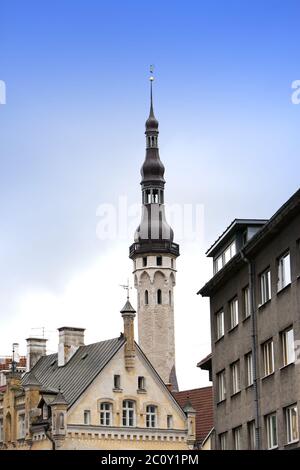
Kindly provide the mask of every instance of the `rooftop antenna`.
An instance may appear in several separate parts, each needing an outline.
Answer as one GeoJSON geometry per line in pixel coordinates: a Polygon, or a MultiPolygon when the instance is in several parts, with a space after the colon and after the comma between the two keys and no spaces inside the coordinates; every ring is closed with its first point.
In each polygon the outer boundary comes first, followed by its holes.
{"type": "Polygon", "coordinates": [[[13,343],[12,348],[12,366],[11,364],[12,373],[15,373],[16,372],[16,368],[17,364],[15,360],[15,343],[13,343]]]}

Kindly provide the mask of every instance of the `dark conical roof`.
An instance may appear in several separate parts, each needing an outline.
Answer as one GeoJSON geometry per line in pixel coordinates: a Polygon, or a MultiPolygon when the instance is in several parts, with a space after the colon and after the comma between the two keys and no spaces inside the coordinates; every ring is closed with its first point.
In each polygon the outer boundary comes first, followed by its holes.
{"type": "Polygon", "coordinates": [[[136,312],[132,306],[128,298],[124,306],[120,312],[121,313],[136,313],[136,312]]]}
{"type": "Polygon", "coordinates": [[[55,398],[51,403],[51,406],[56,405],[68,405],[68,403],[65,398],[61,391],[59,391],[55,398]]]}

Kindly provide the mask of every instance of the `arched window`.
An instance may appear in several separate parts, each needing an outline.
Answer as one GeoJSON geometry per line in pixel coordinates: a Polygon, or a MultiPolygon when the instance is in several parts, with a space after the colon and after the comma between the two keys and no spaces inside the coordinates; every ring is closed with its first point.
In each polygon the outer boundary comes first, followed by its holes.
{"type": "Polygon", "coordinates": [[[169,305],[172,305],[172,293],[170,289],[169,292],[169,305]]]}
{"type": "Polygon", "coordinates": [[[112,424],[112,404],[108,402],[102,402],[100,405],[100,425],[105,426],[111,426],[112,424]]]}
{"type": "Polygon", "coordinates": [[[157,407],[154,405],[148,405],[146,408],[146,427],[149,428],[153,428],[157,427],[157,407]]]}
{"type": "Polygon", "coordinates": [[[157,292],[157,304],[162,304],[162,294],[161,289],[158,289],[157,292]]]}
{"type": "Polygon", "coordinates": [[[60,413],[59,416],[59,429],[64,429],[64,413],[60,413]]]}
{"type": "Polygon", "coordinates": [[[148,305],[149,303],[149,297],[148,290],[145,290],[145,305],[148,305]]]}
{"type": "Polygon", "coordinates": [[[123,409],[122,420],[123,426],[126,426],[131,427],[135,426],[135,402],[131,400],[124,400],[123,403],[123,409]]]}

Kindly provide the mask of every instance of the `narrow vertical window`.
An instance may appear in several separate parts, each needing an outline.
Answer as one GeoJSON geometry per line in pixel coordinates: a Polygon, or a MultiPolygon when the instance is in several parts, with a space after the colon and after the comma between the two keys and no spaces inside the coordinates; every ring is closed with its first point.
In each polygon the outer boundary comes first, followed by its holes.
{"type": "Polygon", "coordinates": [[[230,328],[232,329],[236,326],[238,325],[238,299],[236,298],[232,300],[229,305],[230,309],[230,328]]]}
{"type": "Polygon", "coordinates": [[[218,398],[218,402],[225,400],[226,396],[226,392],[225,373],[225,369],[217,374],[217,384],[218,398]]]}
{"type": "Polygon", "coordinates": [[[168,429],[172,429],[173,427],[173,416],[171,415],[167,415],[167,427],[168,429]]]}
{"type": "Polygon", "coordinates": [[[241,450],[241,427],[240,427],[233,429],[233,438],[234,450],[241,450]]]}
{"type": "Polygon", "coordinates": [[[221,434],[220,433],[219,438],[220,450],[227,450],[227,433],[225,432],[221,434]]]}
{"type": "Polygon", "coordinates": [[[282,362],[283,366],[285,366],[294,362],[295,360],[295,354],[294,337],[294,333],[293,328],[290,328],[281,333],[282,355],[282,362]]]}
{"type": "Polygon", "coordinates": [[[147,257],[143,257],[143,267],[146,267],[147,265],[147,257]]]}
{"type": "Polygon", "coordinates": [[[273,449],[277,447],[278,446],[277,431],[277,418],[275,413],[266,416],[266,420],[267,440],[267,445],[268,449],[273,449]]]}
{"type": "Polygon", "coordinates": [[[291,283],[291,276],[290,257],[290,253],[288,252],[278,260],[278,291],[282,289],[291,283]]]}
{"type": "Polygon", "coordinates": [[[100,425],[105,426],[111,426],[112,424],[112,405],[111,403],[103,402],[100,405],[100,425]]]}
{"type": "Polygon", "coordinates": [[[255,450],[256,448],[256,435],[255,422],[254,420],[250,422],[249,422],[247,426],[248,428],[248,449],[251,450],[255,450]]]}
{"type": "Polygon", "coordinates": [[[153,405],[148,405],[146,408],[146,427],[149,428],[155,428],[157,425],[157,407],[153,405]]]}
{"type": "Polygon", "coordinates": [[[248,318],[249,317],[251,313],[250,308],[250,293],[249,286],[248,286],[243,289],[243,307],[244,319],[248,318]]]}
{"type": "Polygon", "coordinates": [[[90,410],[84,410],[84,424],[86,425],[90,425],[91,423],[91,414],[90,410]]]}
{"type": "Polygon", "coordinates": [[[149,303],[149,297],[148,290],[145,290],[145,305],[148,305],[149,303]]]}
{"type": "Polygon", "coordinates": [[[274,349],[273,340],[271,339],[266,342],[262,345],[263,351],[263,360],[264,372],[264,376],[268,376],[274,372],[274,349]]]}
{"type": "Polygon", "coordinates": [[[120,375],[114,375],[114,389],[119,390],[121,387],[121,380],[120,375]]]}
{"type": "Polygon", "coordinates": [[[172,305],[172,293],[170,289],[169,292],[169,305],[172,305]]]}
{"type": "Polygon", "coordinates": [[[267,302],[267,301],[271,299],[271,273],[270,268],[260,275],[260,280],[261,300],[261,304],[263,304],[267,302]]]}
{"type": "Polygon", "coordinates": [[[135,426],[135,402],[131,400],[124,400],[123,403],[123,407],[122,420],[123,426],[126,426],[131,427],[135,426]]]}
{"type": "Polygon", "coordinates": [[[143,392],[146,388],[145,383],[145,377],[143,376],[139,376],[138,379],[138,390],[143,390],[143,392]]]}
{"type": "Polygon", "coordinates": [[[161,256],[157,256],[156,260],[157,262],[157,266],[162,266],[162,257],[161,256]]]}
{"type": "Polygon", "coordinates": [[[285,409],[286,424],[287,434],[287,443],[289,444],[295,442],[299,440],[298,420],[298,416],[297,405],[293,405],[285,409]]]}
{"type": "Polygon", "coordinates": [[[249,352],[249,353],[245,355],[245,369],[246,387],[253,385],[253,357],[252,352],[249,352]]]}
{"type": "Polygon", "coordinates": [[[217,340],[223,337],[224,335],[224,314],[223,310],[216,314],[216,336],[217,340]]]}
{"type": "Polygon", "coordinates": [[[162,294],[161,289],[158,289],[157,292],[157,304],[162,304],[162,294]]]}
{"type": "Polygon", "coordinates": [[[239,361],[237,361],[231,365],[231,379],[232,393],[233,395],[239,392],[240,390],[240,365],[239,361]]]}

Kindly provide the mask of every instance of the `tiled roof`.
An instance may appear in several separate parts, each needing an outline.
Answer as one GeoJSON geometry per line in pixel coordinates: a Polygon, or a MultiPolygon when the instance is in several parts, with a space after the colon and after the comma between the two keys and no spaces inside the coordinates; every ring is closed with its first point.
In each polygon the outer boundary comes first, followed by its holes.
{"type": "MultiPolygon", "coordinates": [[[[58,367],[57,358],[57,353],[41,357],[31,370],[38,381],[40,382],[42,389],[49,390],[61,390],[70,407],[81,395],[116,353],[122,347],[125,342],[124,336],[118,338],[79,347],[77,351],[65,365],[58,367]]],[[[22,383],[26,382],[28,373],[22,378],[22,383]]]]}
{"type": "Polygon", "coordinates": [[[196,411],[196,436],[197,444],[201,444],[213,427],[213,394],[212,387],[207,387],[177,392],[174,392],[173,394],[175,398],[182,408],[184,408],[187,402],[190,402],[192,406],[196,411]]]}

